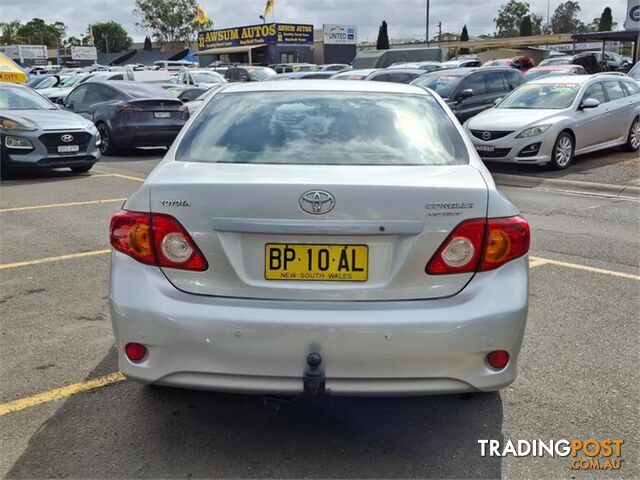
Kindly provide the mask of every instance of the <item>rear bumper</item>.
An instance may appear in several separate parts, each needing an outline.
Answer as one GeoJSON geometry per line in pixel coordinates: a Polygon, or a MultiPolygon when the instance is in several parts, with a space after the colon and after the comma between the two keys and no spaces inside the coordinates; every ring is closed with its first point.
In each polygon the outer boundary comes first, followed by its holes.
{"type": "Polygon", "coordinates": [[[123,148],[132,147],[157,146],[167,146],[171,145],[181,130],[182,125],[174,126],[129,126],[117,129],[112,132],[113,136],[113,142],[123,148]]]}
{"type": "Polygon", "coordinates": [[[511,383],[517,375],[517,362],[526,322],[528,303],[528,260],[525,256],[495,271],[478,274],[459,295],[439,300],[363,302],[281,301],[211,297],[188,294],[174,288],[158,268],[143,265],[116,251],[112,257],[111,288],[111,314],[119,355],[119,369],[129,378],[143,382],[231,392],[296,394],[302,392],[307,354],[314,352],[322,354],[327,393],[343,395],[398,395],[448,393],[497,390],[511,383]],[[485,363],[486,353],[499,349],[507,350],[512,360],[504,370],[495,371],[485,363]],[[149,353],[144,361],[135,365],[122,354],[128,342],[139,342],[147,346],[149,353]]]}

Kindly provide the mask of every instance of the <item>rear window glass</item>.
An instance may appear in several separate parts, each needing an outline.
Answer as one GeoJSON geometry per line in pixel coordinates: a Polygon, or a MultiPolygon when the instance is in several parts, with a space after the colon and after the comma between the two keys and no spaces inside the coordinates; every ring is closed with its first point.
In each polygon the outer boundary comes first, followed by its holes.
{"type": "Polygon", "coordinates": [[[456,128],[436,100],[428,96],[375,93],[333,92],[285,92],[224,93],[216,96],[204,109],[186,133],[179,146],[176,155],[177,161],[227,163],[362,165],[447,165],[468,163],[466,148],[456,128]]]}

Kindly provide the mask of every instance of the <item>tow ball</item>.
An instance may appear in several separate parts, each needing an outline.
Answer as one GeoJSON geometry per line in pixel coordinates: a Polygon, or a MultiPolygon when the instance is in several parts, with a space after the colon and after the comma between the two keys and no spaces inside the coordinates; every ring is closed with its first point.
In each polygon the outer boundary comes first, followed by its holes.
{"type": "Polygon", "coordinates": [[[308,395],[317,395],[325,392],[325,377],[324,373],[320,368],[322,361],[322,357],[317,353],[310,353],[307,357],[306,361],[308,366],[304,374],[303,380],[304,392],[308,395]]]}

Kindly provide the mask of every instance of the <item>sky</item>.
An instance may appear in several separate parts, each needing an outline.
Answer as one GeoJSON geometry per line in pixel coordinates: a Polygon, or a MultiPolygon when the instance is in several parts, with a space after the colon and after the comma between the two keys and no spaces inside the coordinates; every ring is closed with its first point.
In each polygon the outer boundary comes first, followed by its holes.
{"type": "MultiPolygon", "coordinates": [[[[358,41],[375,41],[381,20],[387,20],[390,38],[424,38],[426,0],[276,0],[275,17],[277,22],[306,23],[321,29],[323,23],[354,24],[358,26],[358,41]]],[[[15,20],[27,21],[34,17],[43,18],[46,22],[63,21],[68,27],[68,35],[78,36],[85,32],[88,24],[114,20],[121,23],[135,41],[143,41],[146,32],[135,26],[136,18],[132,15],[135,0],[1,0],[0,22],[15,20]]],[[[438,22],[442,22],[442,32],[459,33],[466,23],[470,36],[489,34],[495,30],[493,21],[499,8],[507,0],[430,0],[430,38],[437,34],[438,22]]],[[[201,5],[214,23],[214,28],[223,28],[260,23],[259,15],[263,13],[266,0],[200,0],[201,5]]],[[[579,0],[582,9],[580,19],[587,24],[600,15],[605,6],[612,7],[613,19],[622,25],[628,0],[579,0]]],[[[533,12],[546,18],[547,0],[529,0],[533,12]]],[[[549,0],[551,14],[561,0],[549,0]]]]}

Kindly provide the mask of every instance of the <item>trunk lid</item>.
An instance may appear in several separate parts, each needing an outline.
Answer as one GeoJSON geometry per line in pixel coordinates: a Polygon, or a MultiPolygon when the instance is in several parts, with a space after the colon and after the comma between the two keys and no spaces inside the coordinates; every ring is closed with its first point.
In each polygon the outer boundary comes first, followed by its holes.
{"type": "MultiPolygon", "coordinates": [[[[164,274],[177,289],[196,294],[250,298],[307,300],[376,300],[437,298],[457,294],[474,274],[431,276],[424,273],[426,264],[454,227],[465,219],[486,217],[488,192],[486,183],[478,171],[470,165],[444,166],[346,166],[195,163],[174,161],[166,164],[154,173],[150,183],[151,212],[171,214],[185,227],[208,261],[209,269],[201,273],[163,267],[164,274]],[[355,268],[353,263],[364,262],[366,281],[346,281],[268,280],[267,245],[294,246],[297,255],[305,256],[311,245],[331,245],[348,252],[347,270],[355,268]],[[309,191],[329,192],[335,200],[335,207],[327,214],[315,215],[302,211],[300,196],[309,191]],[[358,253],[359,258],[352,257],[355,245],[368,247],[358,253]]],[[[329,262],[343,262],[344,258],[332,258],[329,262]]],[[[318,269],[318,261],[314,258],[314,270],[318,269]]],[[[317,255],[318,246],[309,255],[317,255]]],[[[353,276],[362,280],[362,273],[353,276]]]]}

